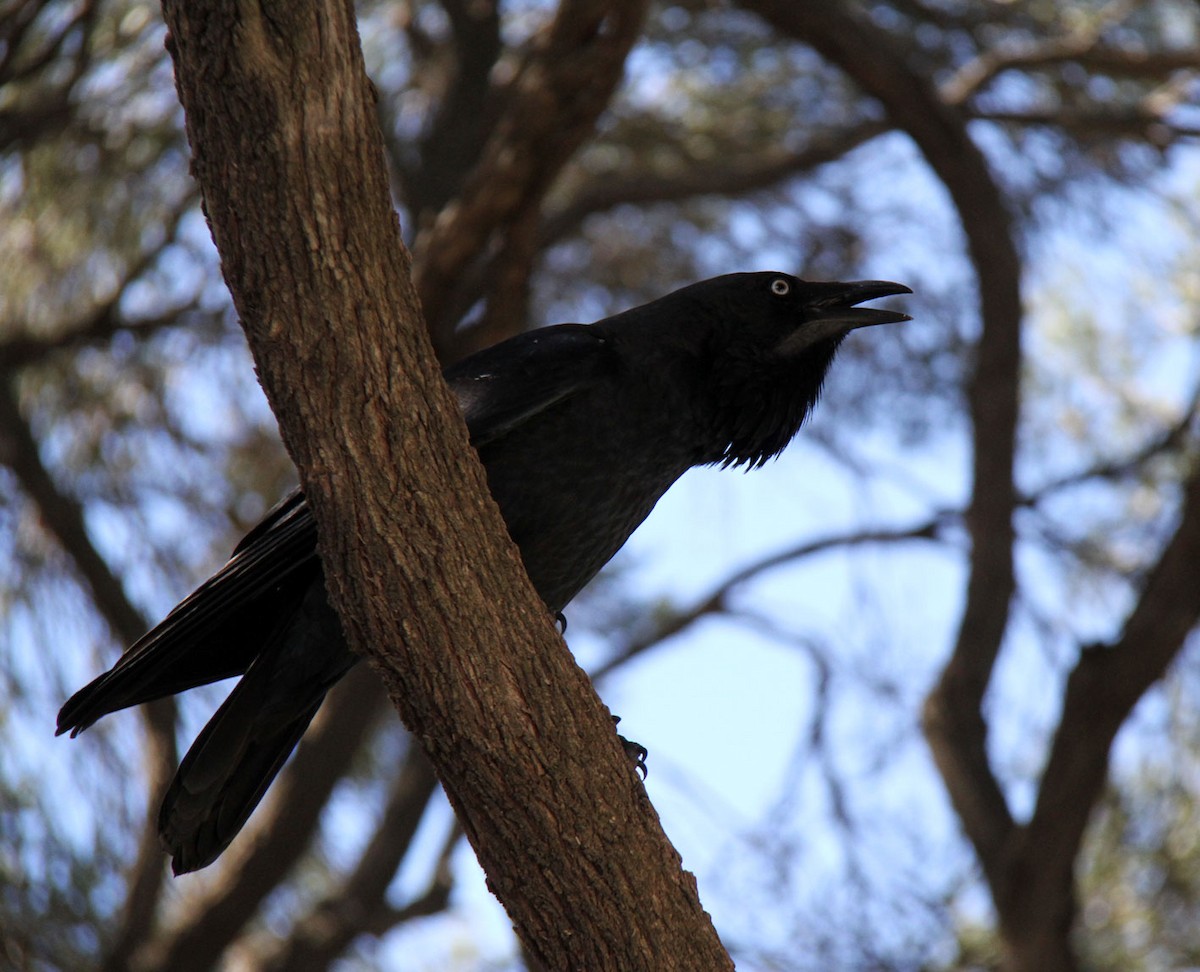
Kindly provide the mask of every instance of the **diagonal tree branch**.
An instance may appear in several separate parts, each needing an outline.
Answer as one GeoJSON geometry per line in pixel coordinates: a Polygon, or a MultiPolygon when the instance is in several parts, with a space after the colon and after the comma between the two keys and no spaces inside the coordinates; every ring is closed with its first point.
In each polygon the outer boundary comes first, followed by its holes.
{"type": "MultiPolygon", "coordinates": [[[[386,180],[381,141],[350,0],[313,0],[260,6],[231,0],[167,0],[164,9],[197,177],[229,287],[316,521],[329,593],[352,647],[372,660],[398,710],[427,752],[498,897],[508,909],[521,940],[551,968],[725,969],[731,964],[619,746],[606,712],[563,644],[520,564],[427,338],[386,180]]],[[[627,8],[604,4],[602,17],[564,24],[567,52],[579,50],[577,31],[599,40],[619,35],[627,8]]],[[[566,3],[578,15],[594,5],[566,3]]]]}
{"type": "MultiPolygon", "coordinates": [[[[131,643],[147,628],[146,620],[127,598],[122,584],[92,542],[86,527],[82,505],[60,490],[42,461],[37,444],[19,409],[11,375],[0,373],[0,461],[8,466],[41,514],[42,522],[72,560],[117,641],[131,643]]],[[[146,733],[146,783],[151,805],[133,866],[124,909],[114,942],[104,962],[105,969],[119,969],[152,928],[166,870],[157,837],[155,799],[173,775],[177,757],[174,732],[177,707],[170,698],[141,707],[146,733]]]]}
{"type": "Polygon", "coordinates": [[[336,686],[286,768],[272,787],[271,800],[255,815],[254,828],[229,850],[221,880],[188,909],[189,921],[142,945],[127,967],[137,972],[170,969],[174,972],[204,972],[217,966],[222,954],[252,920],[265,897],[277,887],[311,845],[323,811],[334,788],[348,772],[350,763],[387,706],[376,677],[360,666],[336,686]]]}
{"type": "Polygon", "coordinates": [[[480,161],[466,181],[458,198],[441,212],[432,226],[417,235],[414,282],[438,348],[450,338],[446,310],[458,278],[481,253],[494,233],[501,232],[527,210],[536,206],[561,168],[592,131],[621,79],[626,55],[640,31],[648,0],[562,0],[552,22],[538,35],[512,83],[507,105],[484,147],[480,161]]]}
{"type": "Polygon", "coordinates": [[[1073,869],[1090,815],[1104,787],[1112,741],[1140,698],[1164,674],[1200,620],[1200,469],[1198,465],[1185,483],[1179,524],[1150,573],[1118,639],[1111,645],[1085,647],[1068,680],[1060,720],[1043,773],[1033,814],[1013,847],[1006,889],[1009,912],[1019,912],[1061,895],[1073,895],[1073,869]]]}
{"type": "Polygon", "coordinates": [[[968,135],[962,114],[942,101],[933,85],[908,65],[896,40],[842,3],[795,4],[782,0],[740,0],[741,5],[760,14],[780,31],[812,45],[882,103],[891,121],[910,135],[951,196],[966,235],[969,255],[977,275],[982,328],[967,392],[973,433],[973,491],[965,519],[973,545],[966,598],[954,651],[925,707],[925,730],[948,791],[992,887],[999,887],[1003,874],[1003,853],[1013,828],[1011,813],[988,762],[982,703],[1005,632],[1014,586],[1013,559],[1015,490],[1013,480],[1020,360],[1020,263],[1009,212],[984,156],[968,135]]]}
{"type": "Polygon", "coordinates": [[[633,638],[591,673],[593,679],[598,680],[667,639],[676,635],[703,618],[729,610],[729,599],[737,588],[767,572],[817,554],[853,546],[936,539],[949,518],[947,514],[939,514],[924,523],[908,528],[867,530],[808,541],[755,562],[727,577],[694,603],[657,620],[652,631],[633,638]]]}
{"type": "MultiPolygon", "coordinates": [[[[403,766],[396,777],[389,800],[368,844],[359,857],[358,866],[338,888],[319,902],[295,923],[294,931],[275,953],[265,958],[260,967],[265,972],[316,972],[329,967],[354,939],[364,933],[364,916],[393,911],[386,906],[386,894],[398,868],[407,854],[425,810],[438,788],[436,776],[423,750],[411,740],[403,766]]],[[[431,902],[426,901],[418,913],[425,915],[431,902]]]]}

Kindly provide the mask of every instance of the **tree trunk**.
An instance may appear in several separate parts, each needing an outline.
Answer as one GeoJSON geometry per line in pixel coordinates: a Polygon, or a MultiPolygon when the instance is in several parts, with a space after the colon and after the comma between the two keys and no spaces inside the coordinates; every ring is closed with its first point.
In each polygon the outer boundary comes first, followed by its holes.
{"type": "Polygon", "coordinates": [[[733,967],[615,737],[606,711],[562,642],[520,565],[429,345],[389,195],[370,83],[364,72],[352,4],[338,0],[260,4],[250,0],[166,0],[164,7],[196,173],[224,271],[266,391],[316,517],[330,591],[353,647],[372,658],[404,720],[426,749],[496,893],[508,910],[523,944],[547,969],[723,969],[733,967]]]}

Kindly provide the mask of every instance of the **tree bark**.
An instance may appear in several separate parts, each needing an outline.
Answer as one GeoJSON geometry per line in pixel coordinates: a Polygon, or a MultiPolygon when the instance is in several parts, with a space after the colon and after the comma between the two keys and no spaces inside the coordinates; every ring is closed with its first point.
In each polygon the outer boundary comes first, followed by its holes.
{"type": "Polygon", "coordinates": [[[390,201],[370,83],[364,72],[352,4],[338,0],[257,3],[252,0],[164,0],[169,40],[197,176],[223,269],[264,386],[316,517],[331,596],[353,646],[373,661],[405,722],[424,746],[496,893],[508,910],[523,945],[549,969],[724,969],[732,966],[613,733],[606,711],[564,646],[522,569],[433,355],[410,278],[410,263],[390,201]]]}

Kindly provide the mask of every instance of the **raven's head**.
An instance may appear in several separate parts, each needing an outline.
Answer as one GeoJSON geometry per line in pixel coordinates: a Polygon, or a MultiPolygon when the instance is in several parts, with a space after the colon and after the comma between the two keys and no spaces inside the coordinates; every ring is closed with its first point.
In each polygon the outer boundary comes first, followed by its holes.
{"type": "Polygon", "coordinates": [[[709,432],[722,443],[721,452],[705,458],[709,462],[756,467],[780,452],[795,435],[819,396],[822,383],[842,339],[853,329],[909,320],[908,315],[894,311],[856,306],[863,301],[912,292],[908,287],[888,281],[810,282],[782,272],[727,274],[685,289],[708,311],[709,334],[705,353],[703,391],[714,427],[709,432]]]}

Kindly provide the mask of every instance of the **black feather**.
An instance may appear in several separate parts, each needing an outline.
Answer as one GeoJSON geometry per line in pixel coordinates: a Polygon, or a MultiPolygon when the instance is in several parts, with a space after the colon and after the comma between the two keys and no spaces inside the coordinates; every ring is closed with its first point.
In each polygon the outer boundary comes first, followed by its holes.
{"type": "MultiPolygon", "coordinates": [[[[809,283],[779,272],[716,277],[592,325],[566,324],[522,335],[471,357],[446,372],[502,513],[534,585],[552,615],[559,612],[618,550],[671,484],[688,468],[702,464],[759,467],[786,447],[815,405],[841,339],[852,328],[904,320],[901,313],[854,306],[864,300],[908,291],[900,285],[873,281],[845,284],[809,283]]],[[[226,564],[138,642],[106,673],[72,696],[59,714],[58,731],[76,734],[107,713],[233,675],[245,675],[186,755],[162,805],[159,830],[177,873],[206,866],[236,835],[308,725],[327,691],[355,662],[326,598],[313,518],[302,494],[294,492],[247,534],[226,564]]]]}

